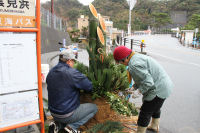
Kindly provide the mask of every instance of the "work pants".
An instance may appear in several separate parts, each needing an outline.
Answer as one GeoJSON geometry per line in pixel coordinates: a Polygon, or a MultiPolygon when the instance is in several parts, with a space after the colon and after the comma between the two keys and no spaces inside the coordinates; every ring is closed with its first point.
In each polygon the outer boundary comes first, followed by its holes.
{"type": "Polygon", "coordinates": [[[146,127],[148,126],[152,116],[152,118],[160,118],[161,110],[160,110],[165,100],[166,99],[162,99],[156,96],[153,100],[149,101],[144,101],[141,107],[139,115],[138,122],[137,121],[138,126],[146,127]]]}
{"type": "Polygon", "coordinates": [[[84,104],[80,104],[80,106],[75,110],[74,111],[72,115],[68,117],[64,118],[58,118],[54,117],[54,121],[56,121],[58,123],[59,127],[59,129],[62,129],[67,125],[72,128],[76,130],[82,125],[84,124],[96,114],[97,110],[97,106],[94,104],[90,103],[86,103],[84,104]]]}

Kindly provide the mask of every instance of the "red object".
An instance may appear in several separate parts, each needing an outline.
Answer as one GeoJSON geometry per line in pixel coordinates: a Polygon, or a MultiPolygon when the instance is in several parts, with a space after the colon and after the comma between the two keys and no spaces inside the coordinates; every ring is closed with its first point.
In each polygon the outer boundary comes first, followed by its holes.
{"type": "Polygon", "coordinates": [[[41,75],[42,82],[44,82],[45,78],[44,74],[42,72],[41,75]]]}
{"type": "Polygon", "coordinates": [[[113,54],[115,60],[118,61],[124,59],[133,52],[132,51],[132,50],[124,46],[119,46],[115,48],[113,54]]]}

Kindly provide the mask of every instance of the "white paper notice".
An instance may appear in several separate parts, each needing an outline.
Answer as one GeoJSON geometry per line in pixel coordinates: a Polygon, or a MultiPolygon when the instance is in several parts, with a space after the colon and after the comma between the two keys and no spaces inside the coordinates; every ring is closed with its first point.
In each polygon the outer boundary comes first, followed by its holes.
{"type": "Polygon", "coordinates": [[[0,99],[0,128],[1,128],[25,122],[39,119],[39,115],[38,98],[38,94],[36,90],[34,91],[30,91],[21,93],[17,93],[6,95],[1,96],[0,99]]]}
{"type": "Polygon", "coordinates": [[[0,34],[0,86],[0,94],[8,93],[27,90],[36,89],[38,88],[37,74],[36,49],[36,34],[34,33],[30,33],[12,34],[9,33],[5,34],[0,34]]]}

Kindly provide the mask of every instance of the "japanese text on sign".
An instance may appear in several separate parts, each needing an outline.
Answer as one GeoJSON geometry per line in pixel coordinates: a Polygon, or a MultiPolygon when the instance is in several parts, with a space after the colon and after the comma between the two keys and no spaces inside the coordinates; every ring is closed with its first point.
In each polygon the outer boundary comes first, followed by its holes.
{"type": "Polygon", "coordinates": [[[0,0],[0,26],[9,26],[26,27],[35,27],[35,0],[0,0]]]}

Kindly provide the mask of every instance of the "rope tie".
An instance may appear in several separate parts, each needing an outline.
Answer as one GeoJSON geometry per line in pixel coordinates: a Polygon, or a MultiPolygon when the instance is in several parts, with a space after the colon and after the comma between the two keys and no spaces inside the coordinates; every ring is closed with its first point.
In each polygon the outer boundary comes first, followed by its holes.
{"type": "Polygon", "coordinates": [[[103,56],[105,53],[103,49],[102,48],[98,48],[97,52],[100,54],[100,58],[103,64],[104,58],[104,56],[103,56]]]}

